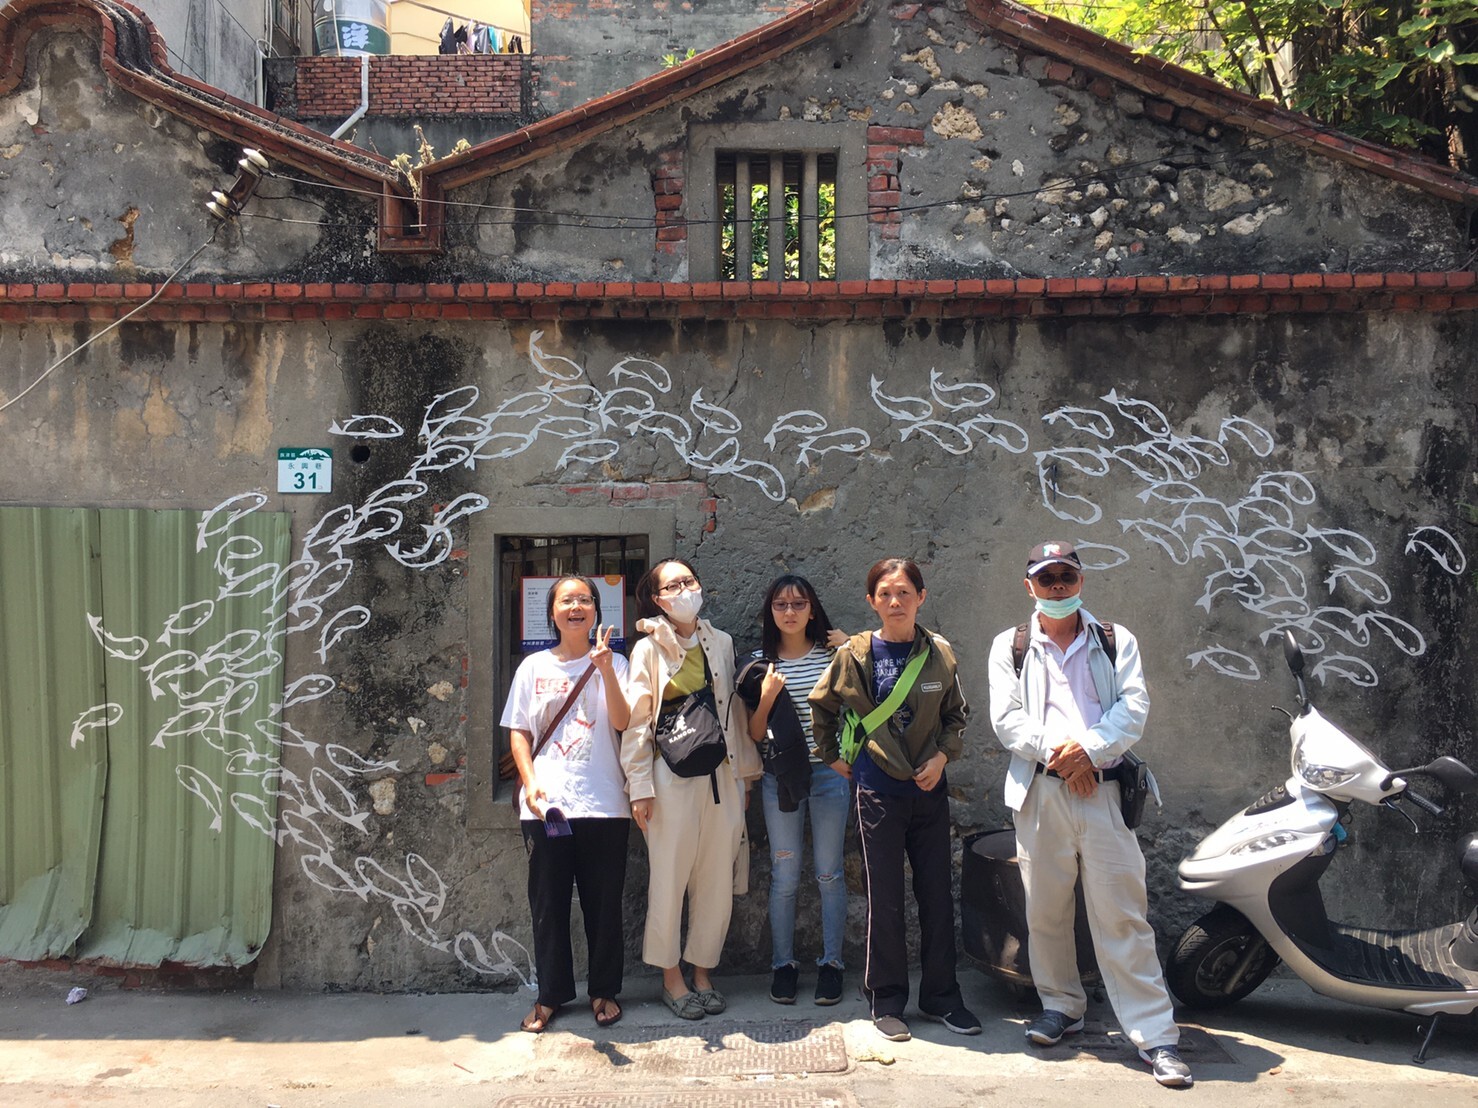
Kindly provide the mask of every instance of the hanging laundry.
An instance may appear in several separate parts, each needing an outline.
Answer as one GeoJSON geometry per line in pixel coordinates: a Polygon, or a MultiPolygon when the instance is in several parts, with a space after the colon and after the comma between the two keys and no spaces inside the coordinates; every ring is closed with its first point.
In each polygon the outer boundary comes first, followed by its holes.
{"type": "Polygon", "coordinates": [[[469,35],[472,54],[487,54],[491,52],[490,40],[488,27],[473,21],[469,26],[469,35]]]}
{"type": "Polygon", "coordinates": [[[438,53],[442,55],[455,54],[457,51],[454,37],[453,22],[452,18],[448,17],[440,30],[438,53]]]}
{"type": "Polygon", "coordinates": [[[501,32],[495,27],[489,28],[490,44],[490,53],[503,53],[503,42],[501,32]]]}
{"type": "Polygon", "coordinates": [[[517,35],[512,35],[508,41],[505,52],[508,53],[518,53],[520,54],[524,52],[521,36],[517,35]]]}
{"type": "Polygon", "coordinates": [[[471,52],[468,39],[468,28],[464,25],[456,28],[454,35],[456,46],[455,52],[459,54],[466,54],[471,52]]]}

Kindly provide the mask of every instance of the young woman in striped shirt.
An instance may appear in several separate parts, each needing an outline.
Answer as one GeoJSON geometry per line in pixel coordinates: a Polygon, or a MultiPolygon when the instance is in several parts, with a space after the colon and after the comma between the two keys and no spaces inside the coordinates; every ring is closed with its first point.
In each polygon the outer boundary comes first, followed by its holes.
{"type": "MultiPolygon", "coordinates": [[[[769,905],[773,949],[771,999],[780,1004],[795,1003],[800,967],[794,956],[794,937],[805,820],[809,810],[812,831],[813,859],[821,906],[823,944],[814,999],[817,1005],[837,1004],[842,994],[842,948],[847,914],[847,893],[843,873],[843,848],[849,810],[850,782],[811,754],[810,790],[781,804],[785,784],[766,771],[760,785],[772,866],[769,905]]],[[[803,577],[787,573],[772,582],[761,608],[762,647],[754,656],[768,662],[759,685],[759,698],[749,717],[749,737],[763,746],[770,738],[771,717],[778,698],[784,692],[796,710],[807,751],[813,750],[809,694],[831,661],[834,646],[848,638],[833,628],[813,586],[803,577]]]]}

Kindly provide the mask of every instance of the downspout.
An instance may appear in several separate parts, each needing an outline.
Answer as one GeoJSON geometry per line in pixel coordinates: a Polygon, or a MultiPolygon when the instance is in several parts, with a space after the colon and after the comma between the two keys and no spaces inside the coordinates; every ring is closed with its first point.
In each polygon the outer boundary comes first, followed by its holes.
{"type": "Polygon", "coordinates": [[[352,114],[332,133],[331,138],[338,140],[356,124],[366,114],[369,103],[369,75],[370,57],[367,53],[361,56],[361,102],[352,114]]]}

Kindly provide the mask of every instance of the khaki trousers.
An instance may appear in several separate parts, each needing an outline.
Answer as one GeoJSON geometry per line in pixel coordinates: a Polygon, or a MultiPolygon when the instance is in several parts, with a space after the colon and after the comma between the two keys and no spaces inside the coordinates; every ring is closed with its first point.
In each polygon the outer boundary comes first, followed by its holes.
{"type": "Polygon", "coordinates": [[[731,918],[735,864],[743,823],[743,794],[726,763],[716,773],[722,803],[714,803],[710,777],[680,778],[659,757],[654,760],[652,778],[655,791],[652,816],[646,832],[650,868],[643,962],[662,968],[676,966],[681,960],[710,970],[720,961],[731,918]],[[684,895],[688,905],[688,930],[685,948],[679,942],[684,895]]]}
{"type": "Polygon", "coordinates": [[[1135,836],[1122,822],[1117,782],[1102,783],[1092,798],[1079,798],[1059,779],[1042,774],[1034,778],[1015,823],[1021,875],[1025,888],[1031,974],[1043,1007],[1077,1019],[1086,1010],[1086,994],[1078,975],[1074,933],[1075,885],[1081,874],[1090,929],[1107,994],[1123,1031],[1138,1048],[1175,1045],[1180,1037],[1156,952],[1154,932],[1148,923],[1144,859],[1135,836]]]}

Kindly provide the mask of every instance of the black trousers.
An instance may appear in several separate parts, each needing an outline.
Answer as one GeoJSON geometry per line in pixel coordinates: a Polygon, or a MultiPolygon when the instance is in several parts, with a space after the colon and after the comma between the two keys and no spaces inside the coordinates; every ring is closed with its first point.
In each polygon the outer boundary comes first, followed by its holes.
{"type": "Polygon", "coordinates": [[[868,904],[864,985],[874,1018],[904,1015],[909,993],[904,870],[905,855],[913,871],[913,893],[918,906],[921,973],[918,1004],[923,1011],[942,1017],[962,1006],[963,1000],[957,979],[949,813],[947,788],[944,781],[929,794],[919,790],[903,796],[883,795],[858,786],[855,799],[868,904]]]}
{"type": "Polygon", "coordinates": [[[630,820],[626,818],[570,819],[572,835],[548,838],[542,821],[521,819],[521,828],[529,860],[528,893],[533,925],[534,954],[538,980],[538,1003],[554,1008],[575,999],[576,993],[571,936],[572,892],[578,890],[588,947],[587,996],[613,998],[621,992],[624,967],[622,900],[625,880],[630,820]]]}

